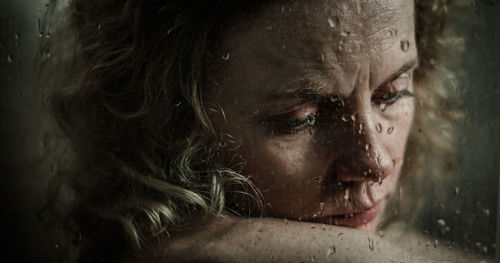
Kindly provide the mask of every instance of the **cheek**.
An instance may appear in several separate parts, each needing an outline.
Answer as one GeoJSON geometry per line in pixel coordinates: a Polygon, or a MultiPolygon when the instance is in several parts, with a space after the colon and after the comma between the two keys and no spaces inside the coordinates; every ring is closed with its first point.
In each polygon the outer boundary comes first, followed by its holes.
{"type": "Polygon", "coordinates": [[[404,103],[398,111],[397,116],[393,116],[392,120],[388,121],[386,125],[386,129],[383,130],[382,135],[382,139],[387,151],[395,158],[403,158],[405,150],[408,137],[410,133],[413,122],[414,116],[414,99],[409,99],[404,103]]]}
{"type": "Polygon", "coordinates": [[[382,138],[385,148],[391,157],[395,162],[396,167],[392,174],[387,178],[384,181],[382,185],[375,184],[372,189],[377,199],[379,194],[381,198],[385,194],[394,192],[399,178],[401,169],[403,165],[407,142],[413,122],[414,116],[414,100],[409,100],[400,111],[399,117],[392,121],[386,131],[382,138]],[[389,135],[389,130],[392,130],[389,135]]]}
{"type": "Polygon", "coordinates": [[[311,146],[310,141],[306,138],[297,140],[293,142],[281,142],[274,138],[262,139],[249,141],[239,149],[239,153],[247,160],[247,165],[245,173],[253,176],[255,183],[266,185],[269,187],[283,186],[290,190],[298,188],[305,182],[310,179],[310,175],[314,168],[314,159],[315,153],[311,146]]]}

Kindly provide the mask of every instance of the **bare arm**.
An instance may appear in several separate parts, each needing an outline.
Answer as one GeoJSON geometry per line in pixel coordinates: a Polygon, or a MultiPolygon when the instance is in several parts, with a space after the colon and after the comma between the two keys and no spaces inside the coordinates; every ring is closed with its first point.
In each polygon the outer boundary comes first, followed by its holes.
{"type": "Polygon", "coordinates": [[[409,254],[402,249],[394,246],[385,240],[375,235],[348,228],[335,226],[266,218],[241,219],[231,218],[226,219],[218,218],[201,228],[173,236],[170,240],[165,241],[136,262],[428,262],[423,258],[409,254]]]}

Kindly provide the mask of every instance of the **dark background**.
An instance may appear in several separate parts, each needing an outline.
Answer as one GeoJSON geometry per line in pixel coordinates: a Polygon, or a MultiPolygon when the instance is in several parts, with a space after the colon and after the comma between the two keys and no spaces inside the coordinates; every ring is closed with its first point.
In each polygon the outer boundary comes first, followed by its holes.
{"type": "MultiPolygon", "coordinates": [[[[466,46],[461,63],[453,67],[467,71],[468,77],[459,83],[465,98],[464,103],[468,116],[466,124],[462,127],[462,148],[464,152],[464,160],[451,182],[429,189],[431,201],[421,224],[422,230],[442,240],[452,242],[472,252],[493,256],[495,252],[495,234],[498,181],[500,173],[500,35],[500,6],[493,1],[477,1],[471,0],[464,3],[457,14],[454,27],[466,37],[466,46]],[[437,223],[437,219],[444,219],[450,229],[445,234],[437,223]],[[465,19],[459,14],[465,11],[473,13],[472,19],[465,19]],[[444,197],[432,197],[441,195],[435,191],[444,191],[444,197]],[[459,194],[453,193],[458,186],[459,194]]],[[[0,0],[0,173],[2,177],[0,184],[2,220],[0,236],[4,258],[10,258],[12,262],[57,262],[58,245],[50,240],[37,217],[37,212],[43,205],[43,190],[47,180],[33,171],[41,157],[41,150],[46,145],[40,131],[40,114],[41,104],[36,86],[34,61],[37,55],[37,44],[41,37],[49,37],[38,33],[38,19],[42,16],[45,6],[41,0],[0,0]]]]}

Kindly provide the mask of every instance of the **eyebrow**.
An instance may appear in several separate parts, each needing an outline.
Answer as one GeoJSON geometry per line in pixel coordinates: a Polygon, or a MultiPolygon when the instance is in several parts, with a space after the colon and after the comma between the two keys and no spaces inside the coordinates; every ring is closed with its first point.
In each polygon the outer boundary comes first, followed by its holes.
{"type": "MultiPolygon", "coordinates": [[[[340,94],[335,93],[330,90],[326,89],[326,81],[320,82],[305,76],[288,83],[289,88],[282,90],[277,93],[267,94],[265,96],[265,100],[293,99],[301,98],[308,99],[326,98],[328,97],[335,96],[340,97],[340,94]]],[[[414,69],[418,68],[419,64],[419,59],[414,59],[406,63],[397,70],[383,81],[382,81],[380,85],[386,84],[393,80],[397,79],[402,74],[414,69]]]]}
{"type": "Polygon", "coordinates": [[[310,78],[306,76],[290,82],[285,86],[289,87],[276,93],[270,93],[265,96],[266,100],[288,99],[305,98],[313,98],[324,97],[333,95],[332,92],[326,89],[326,82],[319,82],[310,78]]]}
{"type": "Polygon", "coordinates": [[[407,63],[406,63],[396,71],[396,72],[392,74],[387,78],[383,81],[380,83],[384,84],[388,83],[396,79],[401,75],[411,70],[414,70],[419,67],[419,60],[417,59],[413,59],[413,60],[407,63]]]}

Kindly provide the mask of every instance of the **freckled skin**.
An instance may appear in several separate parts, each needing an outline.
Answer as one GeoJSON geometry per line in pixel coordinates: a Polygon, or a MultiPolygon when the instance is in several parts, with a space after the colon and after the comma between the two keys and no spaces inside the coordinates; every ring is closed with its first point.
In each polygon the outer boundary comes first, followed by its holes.
{"type": "MultiPolygon", "coordinates": [[[[220,105],[225,114],[226,121],[219,117],[213,118],[217,129],[241,139],[242,145],[235,151],[247,161],[244,171],[263,194],[266,215],[294,219],[326,222],[322,217],[366,212],[378,203],[383,211],[387,199],[394,193],[403,162],[406,144],[414,114],[414,100],[409,96],[403,97],[382,111],[374,99],[376,93],[388,93],[385,82],[404,65],[418,58],[415,43],[413,0],[386,1],[299,1],[288,5],[269,8],[253,19],[237,23],[235,31],[227,36],[222,49],[231,54],[226,66],[216,78],[218,84],[206,95],[208,103],[220,105]],[[323,110],[316,100],[306,96],[284,96],[306,87],[314,93],[342,97],[344,106],[319,118],[318,123],[294,134],[284,134],[274,127],[262,123],[269,119],[298,119],[323,110]],[[409,41],[409,47],[404,52],[401,48],[401,41],[409,41]],[[343,115],[350,117],[347,121],[341,120],[343,115]],[[383,127],[380,133],[376,127],[383,127]]],[[[355,227],[365,231],[374,231],[381,218],[379,213],[374,220],[355,227]]],[[[413,92],[410,69],[408,84],[405,89],[413,92]]]]}

